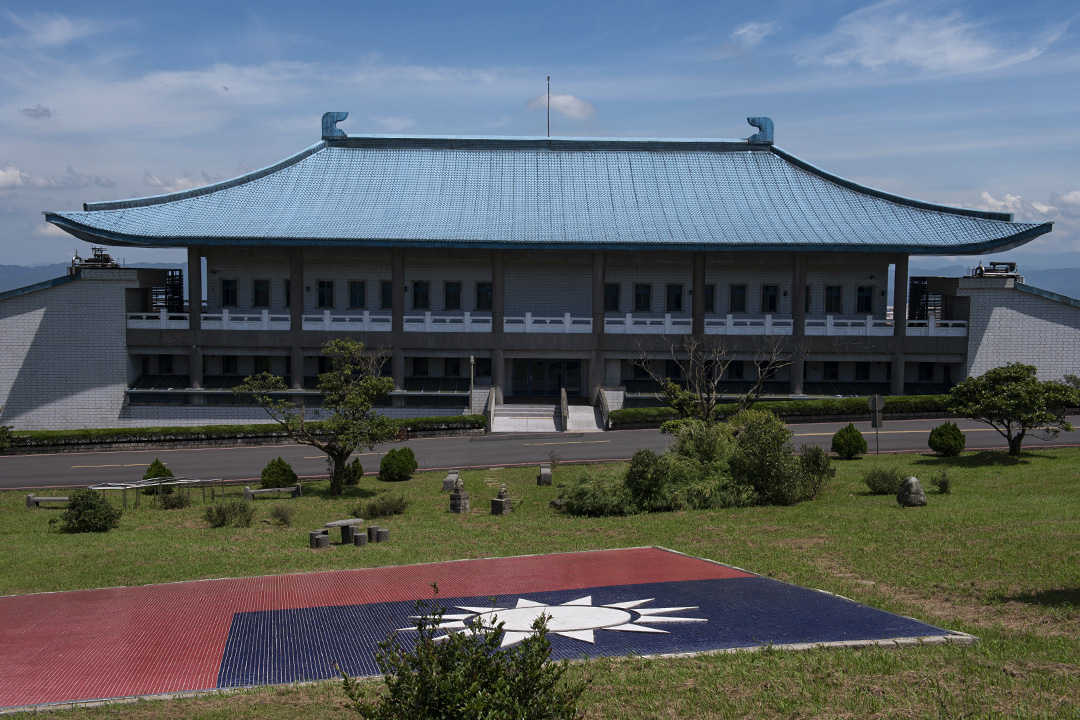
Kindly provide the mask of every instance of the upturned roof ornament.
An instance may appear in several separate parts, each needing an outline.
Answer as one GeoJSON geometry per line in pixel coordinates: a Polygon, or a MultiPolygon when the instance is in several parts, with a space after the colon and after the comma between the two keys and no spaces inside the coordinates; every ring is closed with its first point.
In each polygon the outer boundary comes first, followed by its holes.
{"type": "Polygon", "coordinates": [[[348,137],[346,133],[340,129],[336,127],[337,123],[345,120],[348,116],[348,112],[340,111],[335,112],[325,112],[322,117],[322,137],[323,139],[348,137]]]}
{"type": "Polygon", "coordinates": [[[748,117],[747,122],[752,126],[758,128],[759,132],[752,135],[748,138],[748,142],[757,142],[774,143],[773,122],[769,117],[748,117]]]}

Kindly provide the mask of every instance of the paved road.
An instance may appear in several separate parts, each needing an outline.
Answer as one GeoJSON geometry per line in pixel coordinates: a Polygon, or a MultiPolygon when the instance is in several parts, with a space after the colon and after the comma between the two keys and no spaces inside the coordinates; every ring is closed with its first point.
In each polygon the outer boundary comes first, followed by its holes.
{"type": "MultiPolygon", "coordinates": [[[[324,457],[310,447],[293,444],[276,446],[71,453],[0,457],[0,489],[84,486],[89,484],[140,479],[153,458],[161,458],[178,476],[218,478],[234,481],[257,481],[261,469],[273,458],[279,455],[291,463],[300,476],[318,476],[327,473],[324,457]]],[[[490,434],[492,435],[414,439],[407,443],[415,452],[420,469],[442,469],[487,466],[535,464],[549,460],[549,453],[557,453],[563,463],[628,459],[637,448],[664,449],[671,439],[655,430],[630,430],[602,433],[490,434]]],[[[941,420],[890,421],[878,432],[881,452],[927,452],[927,435],[941,420]]],[[[815,444],[828,448],[833,434],[846,423],[791,424],[794,444],[815,444]]],[[[989,426],[962,420],[957,422],[967,435],[967,449],[1005,448],[1004,439],[989,426]]],[[[1050,443],[1031,438],[1024,443],[1027,448],[1080,445],[1080,431],[1064,434],[1050,443]]],[[[375,471],[389,444],[358,455],[366,470],[375,471]]],[[[868,422],[855,424],[866,436],[871,453],[875,448],[875,435],[868,422]]],[[[1072,419],[1073,424],[1080,424],[1080,416],[1072,419]]]]}

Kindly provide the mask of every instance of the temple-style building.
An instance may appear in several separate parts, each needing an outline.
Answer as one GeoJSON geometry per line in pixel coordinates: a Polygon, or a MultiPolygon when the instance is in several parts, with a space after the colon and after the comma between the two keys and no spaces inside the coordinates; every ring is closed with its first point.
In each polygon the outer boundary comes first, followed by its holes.
{"type": "Polygon", "coordinates": [[[387,370],[398,387],[386,412],[421,415],[469,412],[521,398],[556,398],[560,393],[608,408],[650,401],[653,389],[632,361],[647,351],[659,359],[687,332],[719,342],[736,357],[725,379],[734,389],[756,376],[755,358],[764,337],[778,337],[805,357],[770,379],[770,394],[788,396],[940,391],[985,365],[986,327],[975,337],[972,323],[989,312],[979,305],[980,290],[993,289],[1065,308],[1062,322],[1076,335],[1076,302],[1029,288],[1012,272],[963,279],[909,278],[909,255],[984,254],[1016,247],[1051,230],[1050,223],[1015,223],[1011,214],[957,208],[899,197],[832,175],[774,146],[771,119],[748,118],[758,131],[745,140],[586,139],[347,135],[337,127],[347,113],[326,113],[320,142],[268,168],[187,192],[86,205],[81,212],[46,212],[47,221],[97,246],[186,247],[188,273],[113,268],[103,259],[75,265],[69,277],[0,295],[0,325],[29,338],[0,369],[1,420],[19,427],[250,421],[258,410],[236,405],[229,388],[249,373],[266,370],[287,377],[295,394],[311,393],[325,341],[345,335],[393,351],[387,370]],[[59,353],[56,342],[76,343],[59,353]]]}

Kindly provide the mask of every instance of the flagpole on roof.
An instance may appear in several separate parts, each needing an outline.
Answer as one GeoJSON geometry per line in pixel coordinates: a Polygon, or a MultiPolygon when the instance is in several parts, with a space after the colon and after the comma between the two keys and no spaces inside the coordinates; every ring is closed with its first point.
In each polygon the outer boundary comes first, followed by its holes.
{"type": "Polygon", "coordinates": [[[547,77],[547,137],[550,138],[550,74],[547,77]]]}

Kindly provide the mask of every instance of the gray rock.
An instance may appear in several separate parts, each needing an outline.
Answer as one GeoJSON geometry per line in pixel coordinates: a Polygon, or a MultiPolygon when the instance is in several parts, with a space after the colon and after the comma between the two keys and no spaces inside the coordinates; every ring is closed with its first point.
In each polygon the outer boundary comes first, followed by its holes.
{"type": "Polygon", "coordinates": [[[561,498],[556,498],[550,501],[550,506],[555,509],[562,509],[565,504],[565,500],[561,498]]]}
{"type": "Polygon", "coordinates": [[[897,495],[897,501],[901,506],[908,507],[919,507],[927,505],[927,497],[918,479],[913,476],[908,476],[902,483],[897,495]]]}

